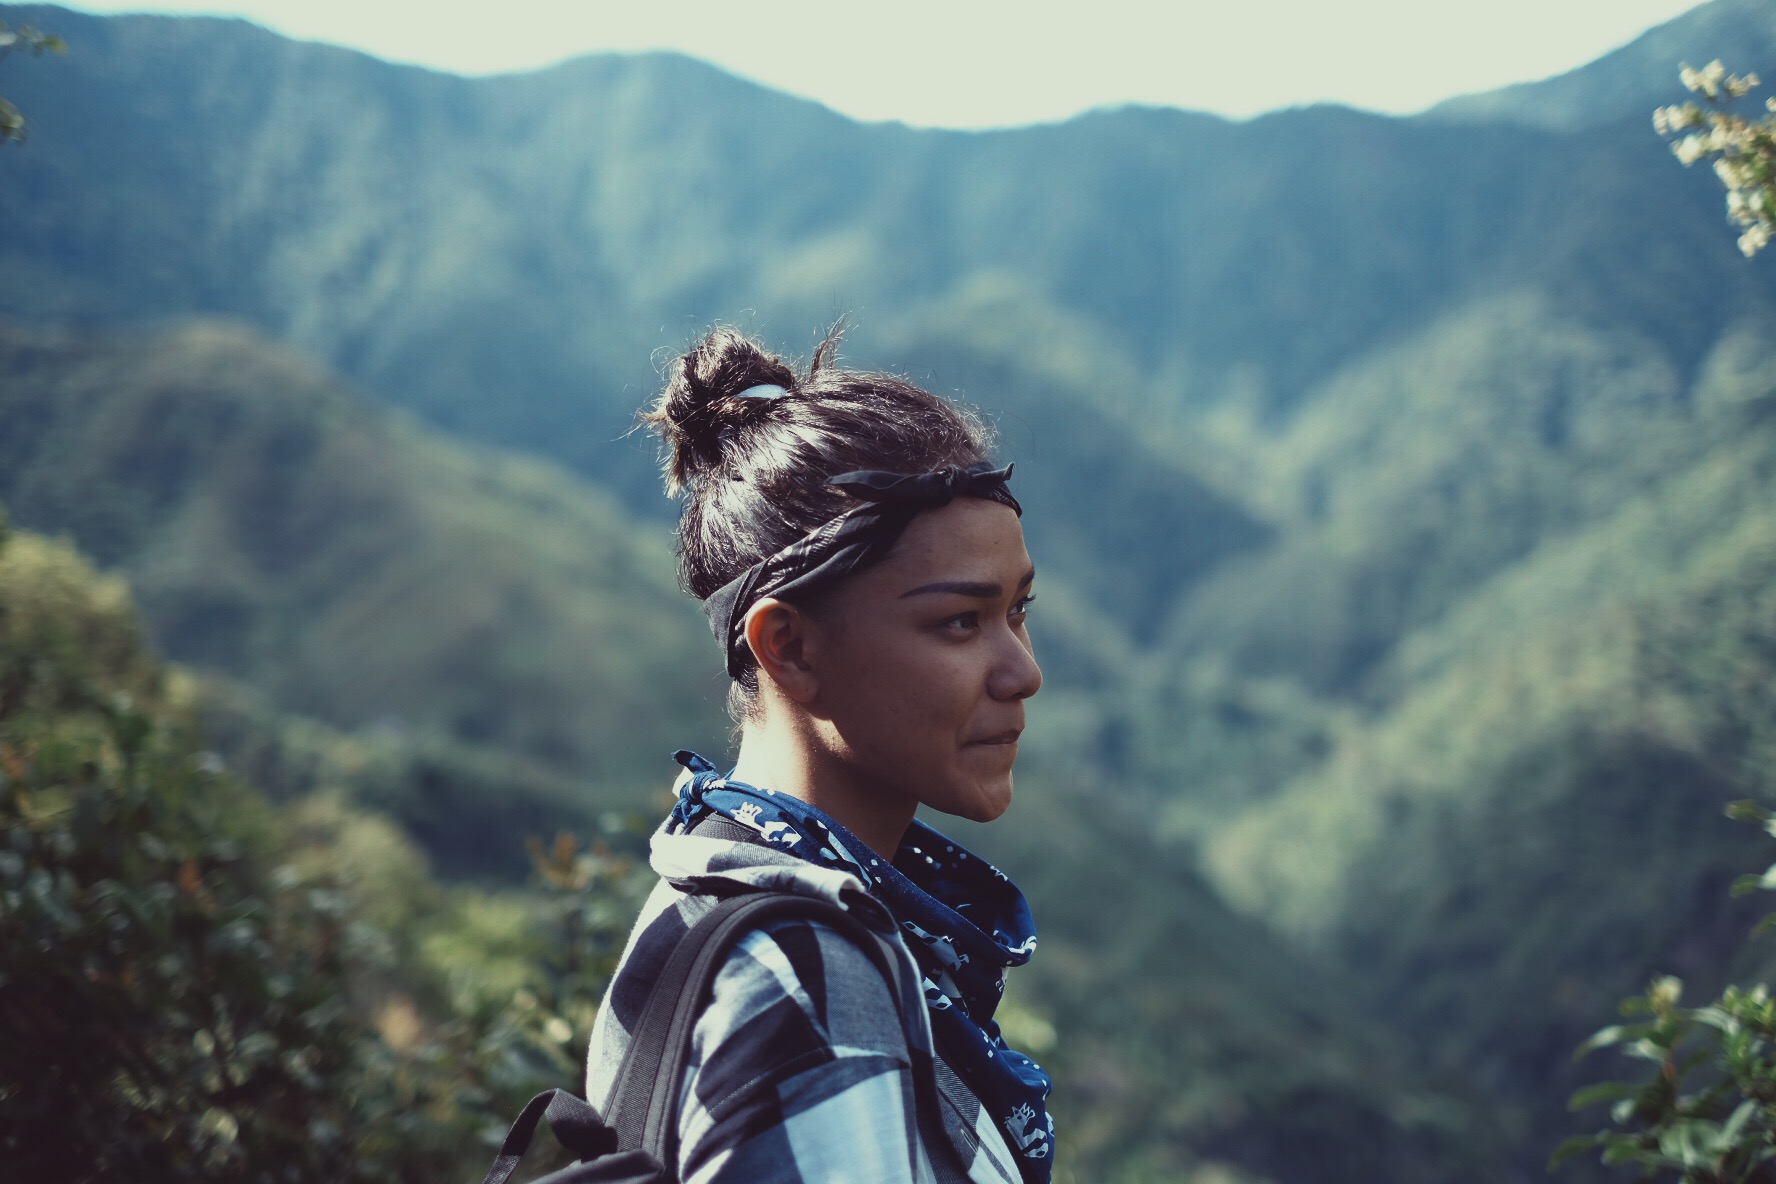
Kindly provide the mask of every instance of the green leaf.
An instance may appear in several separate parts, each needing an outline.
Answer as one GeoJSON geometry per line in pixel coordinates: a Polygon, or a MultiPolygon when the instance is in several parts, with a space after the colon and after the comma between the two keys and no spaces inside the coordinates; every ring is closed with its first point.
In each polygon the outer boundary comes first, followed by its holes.
{"type": "Polygon", "coordinates": [[[1573,1094],[1568,1103],[1568,1111],[1575,1111],[1602,1102],[1634,1097],[1640,1092],[1640,1086],[1625,1082],[1604,1082],[1581,1089],[1573,1094]]]}
{"type": "Polygon", "coordinates": [[[1772,864],[1762,875],[1746,875],[1739,877],[1734,881],[1731,891],[1733,896],[1742,896],[1756,890],[1767,890],[1776,889],[1776,864],[1772,864]]]}
{"type": "Polygon", "coordinates": [[[0,98],[0,143],[9,140],[23,140],[25,120],[16,107],[4,98],[0,98]]]}
{"type": "Polygon", "coordinates": [[[1748,799],[1731,802],[1724,810],[1728,817],[1735,820],[1762,824],[1771,820],[1771,814],[1756,801],[1748,799]]]}
{"type": "Polygon", "coordinates": [[[1593,1135],[1569,1137],[1557,1146],[1553,1152],[1548,1163],[1548,1170],[1556,1169],[1574,1156],[1590,1150],[1600,1144],[1601,1136],[1593,1135]]]}
{"type": "Polygon", "coordinates": [[[1580,1059],[1601,1048],[1612,1046],[1620,1042],[1629,1031],[1628,1025],[1609,1025],[1595,1033],[1581,1044],[1574,1052],[1573,1059],[1580,1059]]]}
{"type": "Polygon", "coordinates": [[[1671,1043],[1668,1039],[1650,1038],[1642,1038],[1626,1044],[1621,1050],[1624,1055],[1661,1064],[1665,1061],[1671,1043]]]}
{"type": "Polygon", "coordinates": [[[1759,1106],[1754,1099],[1748,1099],[1739,1105],[1721,1128],[1717,1143],[1717,1151],[1724,1151],[1739,1140],[1742,1131],[1759,1106]]]}

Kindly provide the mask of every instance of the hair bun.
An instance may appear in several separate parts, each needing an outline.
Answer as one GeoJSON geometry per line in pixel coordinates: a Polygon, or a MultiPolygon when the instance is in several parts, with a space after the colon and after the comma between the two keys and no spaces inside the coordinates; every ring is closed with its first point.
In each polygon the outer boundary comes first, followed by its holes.
{"type": "Polygon", "coordinates": [[[664,468],[668,493],[675,493],[702,471],[719,465],[724,438],[733,427],[759,420],[772,400],[752,388],[770,385],[791,393],[797,386],[797,376],[788,364],[733,328],[719,325],[681,357],[672,361],[661,396],[641,420],[659,435],[667,451],[664,468]]]}

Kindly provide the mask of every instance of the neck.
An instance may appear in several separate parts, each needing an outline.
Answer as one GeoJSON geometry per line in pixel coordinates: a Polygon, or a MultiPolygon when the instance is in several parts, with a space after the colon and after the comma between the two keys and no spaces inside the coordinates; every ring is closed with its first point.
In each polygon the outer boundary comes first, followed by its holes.
{"type": "Polygon", "coordinates": [[[861,776],[853,766],[837,758],[810,728],[787,727],[787,721],[769,719],[759,724],[746,724],[733,776],[736,780],[796,797],[832,817],[884,859],[892,859],[916,812],[916,802],[911,796],[861,776]]]}

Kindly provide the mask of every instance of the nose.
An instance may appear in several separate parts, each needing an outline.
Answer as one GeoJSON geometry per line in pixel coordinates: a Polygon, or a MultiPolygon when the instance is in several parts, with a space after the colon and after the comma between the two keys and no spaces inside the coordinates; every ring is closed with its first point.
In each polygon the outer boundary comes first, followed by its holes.
{"type": "Polygon", "coordinates": [[[1022,700],[1035,695],[1042,685],[1042,674],[1028,639],[1008,633],[1003,641],[1001,650],[989,675],[988,692],[996,700],[1022,700]]]}

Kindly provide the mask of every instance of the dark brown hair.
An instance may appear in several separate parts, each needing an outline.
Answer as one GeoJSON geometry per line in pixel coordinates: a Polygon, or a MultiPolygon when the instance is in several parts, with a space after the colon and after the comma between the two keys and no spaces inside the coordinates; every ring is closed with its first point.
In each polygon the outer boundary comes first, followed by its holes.
{"type": "MultiPolygon", "coordinates": [[[[718,326],[669,367],[663,393],[640,420],[662,438],[667,492],[686,496],[678,531],[681,580],[689,594],[701,600],[760,560],[800,538],[854,504],[848,495],[825,485],[829,477],[863,468],[914,474],[987,459],[992,434],[978,415],[893,375],[840,369],[835,362],[843,324],[826,333],[803,374],[732,327],[718,326]],[[787,394],[776,398],[737,397],[760,384],[780,386],[787,394]]],[[[757,689],[757,668],[749,663],[730,688],[729,711],[739,720],[749,711],[757,689]]]]}

